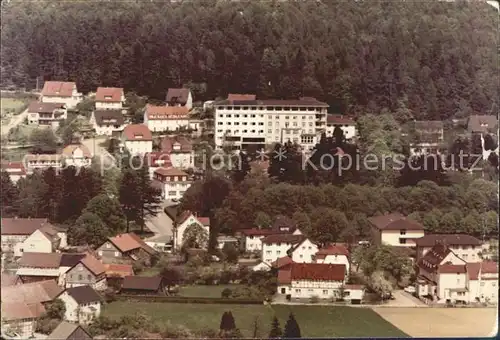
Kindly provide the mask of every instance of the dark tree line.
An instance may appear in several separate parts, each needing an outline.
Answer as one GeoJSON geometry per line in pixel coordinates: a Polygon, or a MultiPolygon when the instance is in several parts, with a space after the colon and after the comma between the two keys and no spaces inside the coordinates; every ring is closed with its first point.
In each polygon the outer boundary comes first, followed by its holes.
{"type": "Polygon", "coordinates": [[[474,112],[490,113],[498,99],[497,44],[497,13],[492,7],[480,2],[407,1],[403,2],[303,1],[299,2],[263,1],[239,2],[207,0],[192,2],[173,3],[142,1],[94,1],[67,2],[21,1],[2,2],[1,55],[2,84],[34,87],[36,76],[48,80],[75,80],[83,92],[93,91],[98,86],[122,86],[141,95],[163,100],[168,87],[185,85],[193,89],[197,100],[210,99],[229,92],[256,93],[261,97],[280,97],[314,96],[329,103],[333,110],[354,114],[379,113],[384,109],[395,112],[399,122],[411,119],[447,119],[455,116],[465,117],[474,112]]]}

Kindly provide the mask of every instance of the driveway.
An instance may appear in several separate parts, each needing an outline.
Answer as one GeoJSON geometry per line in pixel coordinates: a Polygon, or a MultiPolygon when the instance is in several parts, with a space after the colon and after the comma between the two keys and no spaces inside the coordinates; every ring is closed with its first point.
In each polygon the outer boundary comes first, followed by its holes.
{"type": "Polygon", "coordinates": [[[21,124],[28,115],[28,109],[19,114],[12,117],[9,123],[1,128],[1,134],[4,135],[8,135],[11,129],[15,128],[17,125],[21,124]]]}
{"type": "Polygon", "coordinates": [[[109,169],[116,166],[116,161],[112,155],[108,151],[99,145],[106,141],[106,137],[97,137],[95,138],[90,138],[82,140],[82,144],[86,146],[89,150],[92,155],[93,156],[98,158],[100,163],[104,169],[109,169]]]}
{"type": "Polygon", "coordinates": [[[402,290],[395,290],[392,294],[394,298],[393,300],[389,300],[382,306],[385,307],[427,307],[429,306],[422,301],[410,294],[402,290]]]}
{"type": "Polygon", "coordinates": [[[163,202],[162,202],[160,210],[155,217],[149,217],[146,221],[146,227],[155,234],[155,235],[145,241],[153,241],[159,237],[157,236],[168,236],[173,237],[173,222],[171,218],[163,211],[166,207],[177,204],[168,200],[163,202]]]}

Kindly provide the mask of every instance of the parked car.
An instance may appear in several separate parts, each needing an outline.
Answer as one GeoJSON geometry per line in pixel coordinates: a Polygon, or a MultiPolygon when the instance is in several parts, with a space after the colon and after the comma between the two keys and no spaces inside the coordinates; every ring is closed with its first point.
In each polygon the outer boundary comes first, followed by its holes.
{"type": "Polygon", "coordinates": [[[409,287],[405,287],[404,290],[406,292],[412,294],[416,293],[416,290],[414,286],[407,286],[409,287]]]}

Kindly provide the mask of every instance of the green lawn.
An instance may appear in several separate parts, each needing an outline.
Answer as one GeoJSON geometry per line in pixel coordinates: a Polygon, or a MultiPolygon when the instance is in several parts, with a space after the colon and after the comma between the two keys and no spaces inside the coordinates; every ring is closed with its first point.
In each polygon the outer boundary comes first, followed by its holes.
{"type": "Polygon", "coordinates": [[[369,308],[361,308],[338,306],[327,306],[245,305],[186,304],[116,301],[104,307],[103,315],[113,318],[118,318],[124,315],[132,315],[138,312],[144,313],[159,323],[169,322],[175,325],[183,325],[195,331],[209,328],[218,329],[223,311],[231,311],[238,327],[246,337],[252,336],[254,320],[258,320],[259,337],[267,337],[272,317],[276,314],[283,328],[290,312],[294,313],[302,331],[302,337],[407,337],[407,335],[385,320],[369,308]]]}
{"type": "Polygon", "coordinates": [[[21,99],[9,98],[1,98],[0,104],[1,108],[1,112],[2,116],[6,113],[19,113],[18,110],[19,110],[26,105],[26,101],[20,100],[21,99]]]}
{"type": "Polygon", "coordinates": [[[155,267],[151,267],[153,268],[146,268],[141,272],[137,275],[144,276],[155,276],[159,275],[160,269],[155,267]]]}
{"type": "Polygon", "coordinates": [[[228,284],[226,285],[198,285],[182,286],[179,291],[179,296],[192,297],[203,297],[220,298],[222,291],[226,288],[233,289],[239,285],[234,285],[228,284]]]}

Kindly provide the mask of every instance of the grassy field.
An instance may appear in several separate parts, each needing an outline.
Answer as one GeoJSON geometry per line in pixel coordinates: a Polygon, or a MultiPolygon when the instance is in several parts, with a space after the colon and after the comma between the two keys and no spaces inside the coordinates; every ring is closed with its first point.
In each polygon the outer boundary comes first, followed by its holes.
{"type": "Polygon", "coordinates": [[[231,311],[235,319],[237,327],[242,331],[243,335],[248,337],[252,336],[254,321],[258,320],[259,337],[267,337],[272,317],[276,314],[283,328],[290,312],[293,312],[301,328],[302,337],[407,337],[407,335],[385,320],[372,310],[367,308],[362,308],[325,306],[245,305],[186,304],[179,304],[117,301],[105,306],[103,315],[114,318],[139,312],[145,313],[155,321],[161,323],[169,322],[176,325],[183,325],[195,331],[209,328],[215,330],[219,327],[221,316],[224,311],[231,311]]]}
{"type": "Polygon", "coordinates": [[[18,99],[12,98],[1,98],[0,102],[1,110],[1,116],[3,117],[5,113],[18,113],[19,110],[26,105],[26,101],[18,99]]]}
{"type": "Polygon", "coordinates": [[[377,313],[412,337],[434,337],[438,338],[445,337],[490,337],[497,333],[496,327],[498,318],[497,308],[386,308],[373,308],[377,313]]]}
{"type": "Polygon", "coordinates": [[[222,292],[225,288],[234,289],[238,285],[233,285],[227,284],[229,285],[200,285],[184,286],[180,288],[179,293],[180,296],[191,297],[203,297],[220,298],[222,292]]]}

